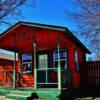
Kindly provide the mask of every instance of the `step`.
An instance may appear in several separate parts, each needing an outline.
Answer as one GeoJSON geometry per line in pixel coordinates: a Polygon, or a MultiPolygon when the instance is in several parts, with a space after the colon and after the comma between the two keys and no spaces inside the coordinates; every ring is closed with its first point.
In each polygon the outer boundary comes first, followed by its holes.
{"type": "Polygon", "coordinates": [[[5,97],[5,95],[10,93],[11,90],[7,89],[0,89],[0,95],[4,95],[5,97]]]}
{"type": "MultiPolygon", "coordinates": [[[[34,94],[37,94],[39,98],[42,98],[40,99],[45,98],[44,100],[46,99],[47,100],[59,100],[58,97],[60,93],[61,92],[55,89],[45,89],[31,90],[20,90],[22,89],[18,90],[12,90],[14,89],[10,90],[8,89],[6,90],[0,90],[4,93],[1,93],[5,96],[7,97],[5,98],[12,99],[23,100],[27,100],[27,98],[35,97],[34,96],[34,94]]],[[[35,96],[36,98],[36,95],[35,96]]]]}
{"type": "Polygon", "coordinates": [[[10,94],[15,94],[26,95],[30,95],[31,97],[32,91],[11,91],[10,94]]]}
{"type": "Polygon", "coordinates": [[[23,90],[25,91],[21,90],[23,91],[19,90],[13,90],[8,94],[6,94],[6,98],[11,99],[23,100],[27,100],[28,97],[29,99],[32,95],[32,91],[23,90]]]}
{"type": "Polygon", "coordinates": [[[24,100],[28,100],[26,99],[30,97],[30,95],[26,95],[14,94],[8,94],[7,93],[6,98],[11,99],[24,100]]]}
{"type": "Polygon", "coordinates": [[[57,91],[36,91],[36,92],[39,97],[39,98],[43,98],[53,100],[58,100],[58,97],[60,93],[57,91]]]}
{"type": "Polygon", "coordinates": [[[0,96],[0,100],[17,100],[15,99],[8,99],[4,96],[0,96]]]}

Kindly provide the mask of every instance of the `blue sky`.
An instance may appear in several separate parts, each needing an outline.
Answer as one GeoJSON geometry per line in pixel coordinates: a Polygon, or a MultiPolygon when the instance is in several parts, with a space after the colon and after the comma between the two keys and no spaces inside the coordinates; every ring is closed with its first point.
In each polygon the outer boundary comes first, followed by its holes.
{"type": "MultiPolygon", "coordinates": [[[[73,21],[72,20],[70,16],[69,14],[68,16],[67,10],[74,11],[78,10],[77,9],[77,6],[74,6],[72,2],[75,0],[37,0],[35,1],[35,5],[34,6],[33,0],[28,0],[27,4],[24,6],[20,7],[21,10],[24,17],[23,17],[20,19],[15,19],[14,21],[13,17],[8,17],[8,19],[6,19],[13,23],[14,24],[19,21],[21,20],[22,21],[33,22],[45,24],[49,24],[53,25],[64,26],[68,28],[72,31],[76,31],[77,29],[76,25],[75,27],[75,22],[73,21]]],[[[0,33],[4,32],[7,28],[11,27],[10,26],[0,25],[0,33]]],[[[82,37],[78,35],[77,37],[82,41],[84,41],[84,39],[82,37]]]]}
{"type": "MultiPolygon", "coordinates": [[[[76,29],[75,28],[75,27],[74,23],[70,20],[72,19],[66,14],[66,9],[69,9],[74,10],[72,3],[72,0],[36,0],[35,3],[35,7],[33,7],[32,2],[33,4],[33,0],[28,0],[27,4],[25,5],[27,6],[20,7],[23,15],[24,17],[20,19],[20,20],[24,21],[40,23],[49,24],[63,26],[65,26],[72,30],[76,29]]],[[[2,25],[1,27],[0,25],[0,32],[2,32],[8,28],[10,27],[2,25]]],[[[17,22],[18,20],[19,22],[19,19],[15,20],[12,21],[12,20],[11,16],[8,20],[13,22],[13,24],[17,22]]]]}

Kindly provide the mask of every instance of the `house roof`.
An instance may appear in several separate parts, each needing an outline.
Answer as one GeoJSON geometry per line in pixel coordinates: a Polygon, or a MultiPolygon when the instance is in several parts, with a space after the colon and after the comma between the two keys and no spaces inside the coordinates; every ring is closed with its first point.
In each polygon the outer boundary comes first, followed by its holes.
{"type": "Polygon", "coordinates": [[[0,59],[10,60],[14,60],[14,56],[10,54],[2,53],[0,53],[0,59]]]}
{"type": "Polygon", "coordinates": [[[63,32],[67,34],[66,35],[70,37],[73,41],[79,45],[79,47],[81,47],[84,51],[84,52],[88,53],[92,53],[84,46],[83,42],[82,44],[81,42],[78,38],[74,36],[72,32],[68,30],[68,28],[60,26],[52,25],[50,25],[37,23],[26,22],[20,21],[5,31],[1,34],[0,33],[0,37],[1,37],[6,34],[10,31],[19,26],[20,25],[34,26],[37,27],[46,28],[56,30],[65,31],[63,32]]]}

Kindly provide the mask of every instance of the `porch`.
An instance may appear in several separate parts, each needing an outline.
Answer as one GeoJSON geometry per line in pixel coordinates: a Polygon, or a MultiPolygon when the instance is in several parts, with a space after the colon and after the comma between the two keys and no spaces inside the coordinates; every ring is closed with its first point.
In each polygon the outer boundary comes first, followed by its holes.
{"type": "MultiPolygon", "coordinates": [[[[14,69],[12,70],[0,70],[0,74],[2,74],[4,80],[0,80],[0,84],[1,86],[0,90],[2,95],[6,95],[6,97],[11,99],[12,98],[16,98],[17,95],[18,100],[22,100],[23,97],[23,100],[29,100],[27,99],[32,100],[30,99],[28,98],[33,98],[33,94],[35,93],[36,94],[40,97],[42,98],[46,98],[50,99],[51,97],[51,100],[59,100],[59,95],[60,95],[64,92],[62,91],[67,91],[67,84],[71,84],[66,82],[70,81],[72,81],[72,79],[71,72],[69,71],[67,72],[67,70],[61,67],[60,54],[60,49],[59,44],[57,49],[58,55],[56,56],[58,56],[57,60],[58,66],[56,68],[52,67],[51,68],[49,67],[41,68],[37,67],[37,59],[36,44],[34,44],[34,72],[32,73],[34,77],[34,83],[32,87],[24,87],[19,85],[21,81],[22,78],[21,77],[22,73],[20,73],[17,71],[16,70],[16,63],[17,65],[16,56],[16,51],[15,49],[14,56],[14,69]],[[66,75],[68,74],[69,78],[68,76],[68,81],[67,81],[66,75]],[[53,77],[53,80],[49,78],[53,77]]],[[[29,82],[28,84],[30,84],[29,82]]],[[[27,79],[26,80],[27,82],[27,79]]]]}
{"type": "MultiPolygon", "coordinates": [[[[20,86],[20,85],[23,80],[21,76],[21,73],[16,72],[16,78],[15,75],[15,70],[0,70],[0,75],[3,75],[0,77],[4,77],[2,78],[4,79],[0,80],[0,87],[3,88],[1,87],[5,88],[18,89],[27,89],[25,90],[30,89],[34,89],[36,90],[42,88],[43,90],[43,88],[47,89],[46,88],[50,89],[50,88],[52,89],[53,88],[57,90],[59,90],[66,89],[67,87],[67,82],[69,81],[73,81],[69,78],[71,78],[70,74],[71,76],[70,72],[67,72],[63,69],[62,70],[60,66],[59,68],[38,68],[34,69],[34,70],[36,77],[34,80],[35,80],[34,86],[29,87],[31,86],[29,86],[25,87],[27,86],[23,87],[25,86],[20,86]],[[70,79],[66,79],[66,73],[70,76],[68,78],[70,79]],[[53,79],[50,78],[54,77],[53,78],[53,79]]],[[[27,82],[27,79],[26,80],[27,82]]]]}

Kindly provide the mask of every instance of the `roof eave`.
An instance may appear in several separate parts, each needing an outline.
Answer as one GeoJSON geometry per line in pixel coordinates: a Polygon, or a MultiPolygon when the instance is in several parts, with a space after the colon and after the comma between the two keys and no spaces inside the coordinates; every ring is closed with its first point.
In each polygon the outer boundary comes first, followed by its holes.
{"type": "Polygon", "coordinates": [[[77,37],[73,35],[71,31],[69,31],[66,27],[66,32],[71,34],[68,34],[79,46],[83,49],[85,53],[91,54],[91,53],[86,47],[86,45],[85,47],[83,43],[81,43],[81,42],[77,37]]]}

